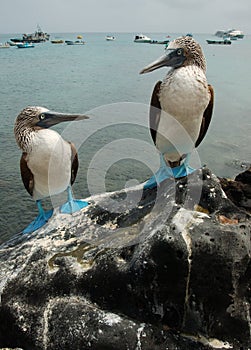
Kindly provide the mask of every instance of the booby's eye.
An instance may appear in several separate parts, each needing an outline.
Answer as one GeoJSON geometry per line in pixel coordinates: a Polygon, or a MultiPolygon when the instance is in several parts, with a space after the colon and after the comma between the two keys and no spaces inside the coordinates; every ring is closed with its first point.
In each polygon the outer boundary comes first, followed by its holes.
{"type": "Polygon", "coordinates": [[[39,118],[40,120],[44,120],[45,119],[45,115],[43,113],[41,114],[40,114],[39,118]]]}
{"type": "Polygon", "coordinates": [[[176,52],[178,56],[182,55],[183,54],[183,50],[182,49],[178,49],[176,52]]]}

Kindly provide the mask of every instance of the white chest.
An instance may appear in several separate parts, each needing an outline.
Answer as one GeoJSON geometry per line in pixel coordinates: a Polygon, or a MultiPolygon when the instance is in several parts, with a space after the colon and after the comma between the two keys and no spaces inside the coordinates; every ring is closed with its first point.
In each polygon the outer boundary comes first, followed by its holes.
{"type": "Polygon", "coordinates": [[[208,84],[204,73],[201,69],[195,66],[189,66],[177,69],[171,72],[166,77],[161,86],[160,96],[159,96],[162,109],[177,119],[182,121],[188,118],[196,117],[202,114],[209,102],[208,84]]]}
{"type": "Polygon", "coordinates": [[[71,146],[65,141],[64,141],[58,133],[49,129],[44,130],[39,130],[34,138],[32,146],[32,150],[28,157],[27,164],[34,176],[34,188],[33,195],[34,199],[38,199],[59,193],[65,190],[70,183],[71,169],[71,146]]]}
{"type": "Polygon", "coordinates": [[[166,79],[162,82],[159,98],[162,110],[158,130],[156,144],[158,149],[163,153],[170,153],[168,159],[172,161],[179,159],[182,154],[191,152],[198,137],[202,120],[203,114],[209,102],[209,95],[207,81],[204,72],[200,69],[196,67],[184,67],[176,70],[167,75],[166,79]],[[178,153],[175,149],[179,149],[178,153]]]}

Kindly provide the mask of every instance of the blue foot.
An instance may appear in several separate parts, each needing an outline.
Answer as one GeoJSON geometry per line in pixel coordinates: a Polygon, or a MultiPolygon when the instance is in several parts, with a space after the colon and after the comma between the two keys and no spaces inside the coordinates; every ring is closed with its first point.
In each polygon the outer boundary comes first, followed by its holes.
{"type": "Polygon", "coordinates": [[[60,212],[63,213],[67,214],[71,214],[78,211],[87,206],[88,206],[89,203],[81,200],[72,200],[67,202],[60,207],[60,212]]]}
{"type": "Polygon", "coordinates": [[[68,196],[68,201],[60,207],[60,212],[63,213],[67,214],[71,214],[78,211],[87,206],[90,203],[80,200],[73,199],[72,192],[70,186],[67,188],[68,196]]]}
{"type": "Polygon", "coordinates": [[[165,180],[169,178],[180,178],[188,175],[192,173],[196,170],[188,165],[188,163],[189,157],[186,157],[182,164],[180,166],[173,168],[167,166],[162,155],[160,157],[160,162],[161,164],[159,170],[147,181],[145,183],[143,188],[146,189],[151,189],[155,187],[165,180]]]}
{"type": "Polygon", "coordinates": [[[40,201],[37,201],[37,205],[39,210],[39,215],[21,232],[24,234],[32,233],[33,232],[37,230],[46,224],[51,217],[53,213],[53,210],[50,210],[45,212],[42,207],[40,201]]]}

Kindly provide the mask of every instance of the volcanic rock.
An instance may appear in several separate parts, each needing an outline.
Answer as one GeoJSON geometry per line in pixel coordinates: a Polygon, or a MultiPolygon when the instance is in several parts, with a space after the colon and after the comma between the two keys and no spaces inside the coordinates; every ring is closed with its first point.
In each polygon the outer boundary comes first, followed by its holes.
{"type": "Polygon", "coordinates": [[[89,350],[195,350],[218,349],[249,350],[251,342],[251,311],[250,214],[240,205],[227,197],[221,186],[222,182],[206,167],[178,181],[166,180],[158,188],[143,190],[142,186],[89,198],[90,206],[74,215],[60,214],[57,209],[47,225],[30,235],[17,234],[14,238],[0,246],[0,292],[1,296],[0,311],[0,347],[21,348],[27,350],[89,350]]]}

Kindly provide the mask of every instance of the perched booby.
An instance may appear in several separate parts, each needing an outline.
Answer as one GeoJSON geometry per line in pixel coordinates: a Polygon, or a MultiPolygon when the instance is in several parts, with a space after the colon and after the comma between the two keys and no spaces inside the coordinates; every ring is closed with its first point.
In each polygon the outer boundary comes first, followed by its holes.
{"type": "Polygon", "coordinates": [[[67,142],[55,131],[48,128],[59,123],[64,122],[77,120],[88,119],[86,115],[75,115],[52,112],[45,108],[41,107],[27,107],[17,116],[14,128],[14,132],[17,144],[23,152],[21,157],[20,164],[21,176],[25,187],[28,192],[36,202],[38,207],[39,212],[38,216],[22,233],[29,233],[34,231],[43,226],[52,215],[53,210],[46,212],[42,209],[41,199],[63,192],[67,189],[68,193],[68,202],[61,206],[60,211],[63,213],[73,213],[88,205],[88,203],[80,200],[73,199],[71,190],[71,186],[75,181],[78,168],[78,157],[76,149],[73,143],[67,142]]]}
{"type": "Polygon", "coordinates": [[[165,179],[170,177],[179,178],[187,175],[194,171],[188,164],[189,156],[193,149],[199,145],[205,136],[211,120],[214,100],[214,94],[213,87],[207,83],[206,75],[206,61],[200,45],[191,37],[185,36],[176,39],[169,44],[164,55],[141,70],[140,74],[147,73],[159,68],[166,66],[171,68],[163,80],[156,83],[152,94],[150,112],[150,131],[154,142],[161,155],[161,166],[157,173],[146,183],[145,188],[153,187],[165,179]]]}

